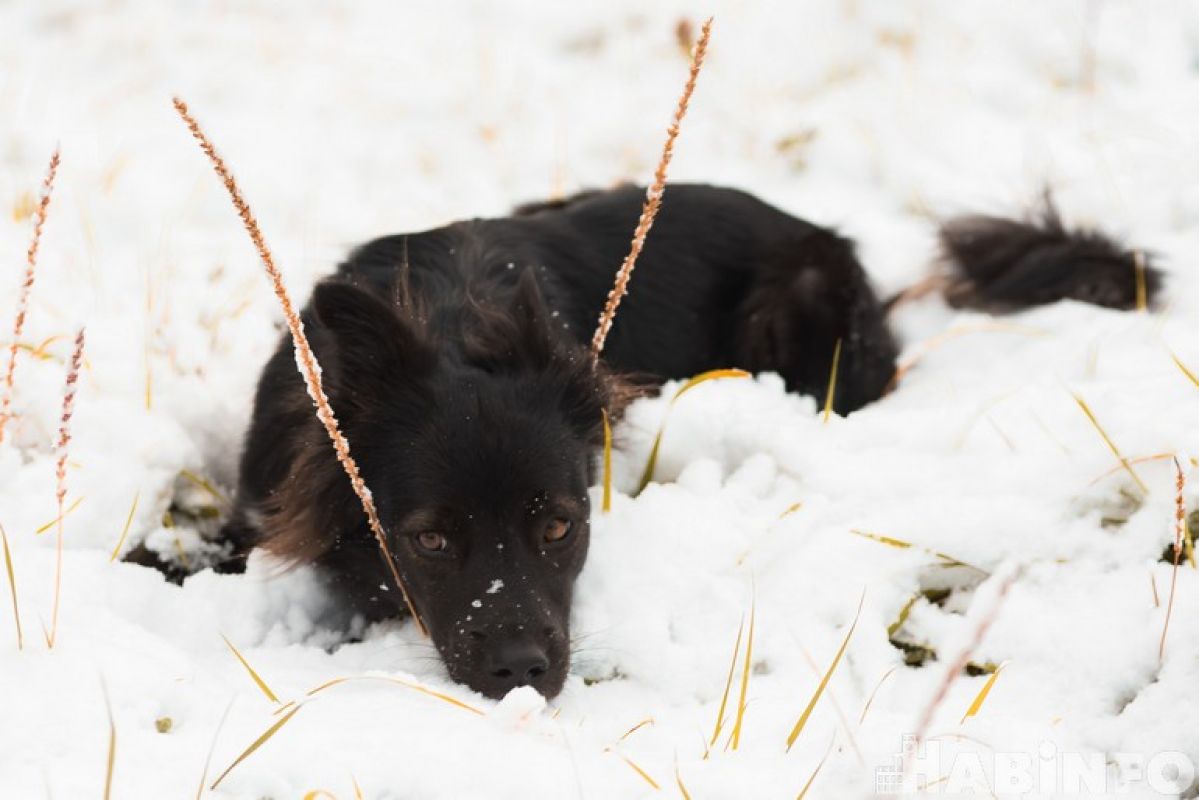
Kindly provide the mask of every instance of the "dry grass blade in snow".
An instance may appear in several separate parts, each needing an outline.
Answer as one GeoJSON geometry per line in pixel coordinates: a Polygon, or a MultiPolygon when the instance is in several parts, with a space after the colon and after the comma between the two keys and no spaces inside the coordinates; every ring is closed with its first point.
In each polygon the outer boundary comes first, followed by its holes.
{"type": "Polygon", "coordinates": [[[1149,495],[1149,489],[1136,472],[1129,461],[1121,452],[1117,446],[1104,429],[1091,409],[1084,399],[1079,394],[1073,394],[1074,399],[1109,448],[1118,460],[1121,466],[1130,476],[1145,495],[1149,495]]]}
{"type": "Polygon", "coordinates": [[[18,650],[23,650],[23,635],[20,617],[18,597],[16,585],[15,572],[6,532],[2,524],[0,524],[0,543],[3,547],[5,565],[10,591],[18,650]]]}
{"type": "Polygon", "coordinates": [[[230,772],[251,755],[279,731],[303,706],[298,704],[272,725],[242,752],[220,775],[209,788],[214,791],[230,772]]]}
{"type": "Polygon", "coordinates": [[[654,778],[643,768],[623,754],[617,753],[617,756],[655,790],[660,790],[660,786],[654,778]]]}
{"type": "Polygon", "coordinates": [[[692,797],[683,780],[678,764],[676,759],[675,768],[675,776],[676,784],[679,790],[683,800],[692,800],[692,797]]]}
{"type": "Polygon", "coordinates": [[[17,353],[27,314],[31,292],[35,280],[37,257],[42,233],[47,215],[55,178],[60,161],[60,151],[56,148],[51,157],[46,175],[43,182],[41,197],[36,208],[34,229],[32,239],[26,255],[26,267],[20,291],[9,351],[8,361],[3,383],[0,387],[0,443],[4,442],[5,430],[10,414],[14,387],[14,377],[17,353]]]}
{"type": "Polygon", "coordinates": [[[724,689],[719,707],[713,734],[709,743],[709,747],[714,746],[721,732],[725,719],[725,713],[738,658],[740,654],[742,637],[744,633],[745,621],[743,616],[739,627],[724,689]]]}
{"type": "Polygon", "coordinates": [[[119,555],[129,532],[139,501],[140,495],[140,491],[134,493],[135,494],[128,513],[119,538],[110,556],[110,562],[115,561],[119,555]]]}
{"type": "Polygon", "coordinates": [[[115,724],[110,699],[105,685],[104,695],[109,725],[109,739],[107,755],[105,784],[103,795],[104,800],[110,800],[115,763],[117,738],[115,724]]]}
{"type": "Polygon", "coordinates": [[[1143,312],[1148,310],[1145,257],[1143,251],[1138,249],[1133,252],[1133,260],[1135,284],[1135,307],[1138,312],[1143,312]]]}
{"type": "Polygon", "coordinates": [[[832,413],[842,346],[842,340],[839,336],[835,344],[833,358],[823,412],[823,423],[827,424],[832,413]]]}
{"type": "Polygon", "coordinates": [[[56,496],[58,511],[56,530],[56,550],[52,614],[50,631],[46,634],[47,647],[53,648],[56,640],[58,615],[60,604],[64,525],[64,502],[67,491],[66,486],[66,473],[68,450],[70,439],[70,422],[74,412],[74,406],[85,341],[85,331],[81,328],[77,334],[66,378],[62,406],[59,436],[56,446],[59,455],[56,464],[56,496]]]}
{"type": "MultiPolygon", "coordinates": [[[[934,696],[924,710],[916,730],[916,742],[917,746],[924,742],[929,727],[937,711],[948,696],[949,691],[969,662],[972,655],[982,642],[991,626],[998,617],[1008,593],[1021,573],[1019,568],[1010,571],[1001,583],[992,606],[976,628],[970,641],[946,670],[934,696]]],[[[905,763],[905,774],[911,764],[905,763]]]]}
{"type": "Polygon", "coordinates": [[[1171,357],[1175,364],[1183,374],[1187,377],[1189,381],[1197,387],[1199,387],[1199,377],[1183,363],[1181,359],[1175,354],[1171,352],[1171,357]]]}
{"type": "Polygon", "coordinates": [[[977,715],[981,709],[999,676],[1007,664],[1000,664],[990,675],[982,688],[976,696],[964,714],[960,722],[963,723],[969,718],[977,715]]]}
{"type": "Polygon", "coordinates": [[[248,661],[228,638],[222,635],[222,639],[250,676],[253,681],[267,698],[273,703],[278,704],[281,702],[278,697],[261,677],[253,668],[248,661]]]}
{"type": "Polygon", "coordinates": [[[655,174],[653,183],[647,191],[644,205],[634,233],[629,253],[618,270],[614,287],[609,293],[594,334],[591,348],[593,358],[597,360],[600,356],[620,303],[627,292],[628,283],[647,236],[661,205],[667,178],[667,172],[673,153],[674,144],[677,137],[707,51],[713,19],[709,17],[702,26],[701,34],[692,53],[689,76],[675,111],[655,174]]]}
{"type": "Polygon", "coordinates": [[[472,705],[446,694],[428,688],[419,684],[387,676],[361,676],[359,677],[343,677],[330,680],[307,692],[307,696],[311,697],[332,687],[354,681],[382,681],[402,686],[429,696],[466,711],[482,716],[484,712],[472,705]]]}
{"type": "Polygon", "coordinates": [[[846,651],[856,629],[864,603],[865,591],[863,590],[853,621],[841,645],[829,667],[819,683],[816,690],[787,738],[786,749],[789,752],[803,730],[832,677],[846,651]]]}
{"type": "Polygon", "coordinates": [[[732,750],[736,751],[739,747],[744,717],[747,705],[747,692],[751,673],[756,611],[756,599],[751,602],[750,620],[743,666],[743,673],[738,702],[738,707],[733,729],[730,738],[730,745],[732,750]]]}
{"type": "Polygon", "coordinates": [[[285,287],[283,279],[252,212],[227,166],[190,112],[185,102],[177,97],[172,100],[176,110],[220,177],[243,224],[252,241],[267,272],[282,309],[294,344],[297,364],[315,406],[317,415],[332,442],[338,459],[348,476],[354,491],[361,502],[369,523],[394,582],[401,593],[417,627],[424,636],[428,633],[403,580],[389,546],[371,494],[362,477],[323,388],[320,368],[303,328],[303,324],[285,287]]]}
{"type": "Polygon", "coordinates": [[[970,569],[985,575],[990,574],[985,570],[962,561],[944,553],[937,551],[897,538],[851,528],[848,533],[898,549],[916,549],[939,560],[946,567],[961,567],[970,569]]]}
{"type": "MultiPolygon", "coordinates": [[[[682,396],[693,388],[710,380],[726,378],[743,378],[750,377],[750,373],[739,369],[718,369],[702,373],[686,381],[676,392],[668,404],[667,413],[682,396]]],[[[664,418],[654,439],[649,456],[637,489],[638,494],[646,488],[653,478],[662,440],[664,435],[666,418],[664,418]]]]}
{"type": "Polygon", "coordinates": [[[1159,663],[1164,657],[1165,645],[1174,603],[1177,584],[1177,578],[1184,545],[1186,526],[1185,491],[1186,485],[1186,477],[1180,462],[1176,456],[1174,462],[1176,473],[1175,514],[1174,525],[1174,556],[1170,588],[1158,653],[1159,663]]]}
{"type": "Polygon", "coordinates": [[[804,799],[819,775],[822,769],[832,752],[835,741],[835,736],[830,742],[828,748],[801,790],[798,794],[796,800],[804,800],[804,799]]]}
{"type": "Polygon", "coordinates": [[[207,784],[207,778],[212,758],[220,733],[223,728],[233,704],[233,699],[226,706],[214,732],[213,737],[204,764],[194,800],[200,800],[203,794],[207,784]]]}
{"type": "Polygon", "coordinates": [[[602,462],[603,462],[602,511],[606,513],[611,510],[612,472],[612,431],[609,417],[606,409],[602,410],[603,432],[604,436],[602,462]]]}

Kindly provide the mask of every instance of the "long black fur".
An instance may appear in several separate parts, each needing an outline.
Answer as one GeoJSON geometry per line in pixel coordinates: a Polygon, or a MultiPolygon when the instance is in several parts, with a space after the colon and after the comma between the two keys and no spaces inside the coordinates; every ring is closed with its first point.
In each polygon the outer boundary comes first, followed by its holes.
{"type": "MultiPolygon", "coordinates": [[[[1133,309],[1137,301],[1136,252],[1126,248],[1104,233],[1084,228],[1067,228],[1047,192],[1040,207],[1022,221],[993,216],[971,215],[950,220],[940,228],[940,243],[948,271],[945,297],[951,305],[1002,313],[1069,299],[1117,309],[1133,309]]],[[[1162,274],[1143,253],[1145,302],[1152,307],[1162,286],[1162,274]]]]}

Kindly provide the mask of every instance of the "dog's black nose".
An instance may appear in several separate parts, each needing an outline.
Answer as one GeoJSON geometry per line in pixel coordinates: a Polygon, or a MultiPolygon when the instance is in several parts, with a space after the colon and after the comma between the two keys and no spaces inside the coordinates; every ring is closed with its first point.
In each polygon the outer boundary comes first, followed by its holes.
{"type": "Polygon", "coordinates": [[[526,685],[536,685],[538,681],[547,671],[549,664],[545,651],[534,642],[526,639],[512,639],[501,643],[497,643],[491,657],[491,676],[501,684],[509,688],[526,685]]]}

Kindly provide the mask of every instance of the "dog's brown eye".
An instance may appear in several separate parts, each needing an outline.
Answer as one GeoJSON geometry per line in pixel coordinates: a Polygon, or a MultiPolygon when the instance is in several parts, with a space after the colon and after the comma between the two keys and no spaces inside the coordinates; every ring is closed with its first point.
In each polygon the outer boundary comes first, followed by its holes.
{"type": "Polygon", "coordinates": [[[417,541],[421,548],[427,551],[434,552],[442,552],[446,550],[448,546],[448,542],[442,534],[431,531],[420,532],[416,537],[417,541]]]}
{"type": "Polygon", "coordinates": [[[561,518],[555,518],[550,521],[547,526],[544,535],[545,542],[557,542],[561,541],[567,537],[573,527],[573,523],[569,520],[561,518]]]}

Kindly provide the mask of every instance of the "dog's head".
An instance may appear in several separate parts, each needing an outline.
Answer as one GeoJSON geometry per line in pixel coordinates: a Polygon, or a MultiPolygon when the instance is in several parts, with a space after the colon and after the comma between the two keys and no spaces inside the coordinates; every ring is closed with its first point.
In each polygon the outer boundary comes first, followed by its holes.
{"type": "MultiPolygon", "coordinates": [[[[588,552],[589,498],[597,446],[602,442],[602,412],[616,410],[624,396],[614,379],[594,364],[585,348],[556,335],[535,280],[523,275],[507,307],[473,308],[471,323],[451,337],[434,333],[419,314],[344,282],[325,282],[314,293],[317,348],[332,403],[374,497],[398,567],[414,603],[452,677],[493,698],[514,687],[529,684],[550,698],[561,690],[570,662],[569,618],[573,585],[588,552]]],[[[293,529],[277,534],[317,541],[323,552],[305,558],[337,562],[342,582],[361,579],[373,593],[383,576],[381,556],[327,442],[318,442],[303,459],[321,481],[297,480],[281,500],[281,522],[293,529]]],[[[393,586],[374,593],[403,609],[402,597],[393,586]]]]}

